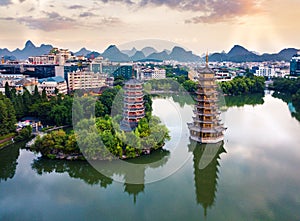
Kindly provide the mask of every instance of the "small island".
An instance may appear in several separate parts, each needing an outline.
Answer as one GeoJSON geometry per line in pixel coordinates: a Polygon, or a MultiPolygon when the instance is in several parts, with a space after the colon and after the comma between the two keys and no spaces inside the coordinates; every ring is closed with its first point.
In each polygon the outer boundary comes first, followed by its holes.
{"type": "MultiPolygon", "coordinates": [[[[144,95],[141,86],[142,84],[135,79],[132,79],[125,84],[124,91],[118,85],[119,92],[115,95],[113,100],[118,99],[117,103],[121,103],[123,107],[118,109],[121,111],[113,116],[108,115],[91,117],[84,115],[89,108],[93,108],[91,104],[95,104],[94,109],[100,106],[92,102],[94,98],[87,96],[83,96],[76,98],[76,109],[73,105],[73,120],[77,118],[76,125],[73,125],[73,131],[67,133],[63,130],[53,131],[41,137],[37,137],[35,143],[29,149],[41,153],[43,157],[54,159],[79,160],[102,160],[125,159],[135,158],[152,152],[163,147],[166,140],[170,140],[169,132],[165,125],[162,125],[160,119],[152,114],[152,101],[150,95],[144,95]],[[120,101],[120,93],[123,100],[120,101]]],[[[113,105],[110,102],[110,109],[113,105]]]]}

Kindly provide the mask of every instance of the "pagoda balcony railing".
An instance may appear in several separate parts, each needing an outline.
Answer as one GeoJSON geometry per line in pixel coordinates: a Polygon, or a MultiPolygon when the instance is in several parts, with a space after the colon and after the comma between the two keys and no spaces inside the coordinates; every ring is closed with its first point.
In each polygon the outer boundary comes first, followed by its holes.
{"type": "Polygon", "coordinates": [[[130,107],[123,107],[124,110],[134,110],[132,111],[137,110],[145,110],[145,107],[141,106],[142,107],[132,107],[128,106],[130,107]]]}
{"type": "Polygon", "coordinates": [[[215,91],[210,91],[198,90],[197,89],[196,94],[203,95],[216,95],[219,94],[215,91]]]}
{"type": "Polygon", "coordinates": [[[218,143],[224,140],[224,135],[222,135],[215,137],[202,137],[192,136],[191,134],[190,138],[195,141],[202,143],[204,143],[213,144],[218,143]]]}
{"type": "Polygon", "coordinates": [[[130,112],[139,111],[143,111],[146,109],[144,108],[124,108],[123,111],[126,112],[130,112]]]}
{"type": "Polygon", "coordinates": [[[196,79],[199,81],[214,81],[217,79],[214,77],[197,77],[196,79]]]}
{"type": "Polygon", "coordinates": [[[196,126],[192,125],[194,126],[189,126],[190,131],[201,132],[203,133],[214,134],[222,133],[225,129],[226,128],[220,127],[221,126],[211,128],[201,127],[196,126]]]}
{"type": "Polygon", "coordinates": [[[124,102],[142,102],[145,101],[141,98],[133,98],[131,99],[127,97],[125,99],[124,97],[124,102]]]}
{"type": "Polygon", "coordinates": [[[125,90],[124,95],[144,95],[143,91],[126,91],[125,90]]]}
{"type": "Polygon", "coordinates": [[[144,101],[124,101],[124,104],[127,105],[143,105],[144,103],[144,101]]]}
{"type": "Polygon", "coordinates": [[[209,103],[216,102],[219,100],[216,98],[195,98],[196,101],[201,102],[208,102],[209,103]]]}
{"type": "Polygon", "coordinates": [[[218,132],[213,128],[204,128],[193,126],[192,126],[188,128],[192,131],[198,132],[201,133],[199,132],[206,133],[215,134],[218,132]]]}
{"type": "Polygon", "coordinates": [[[195,116],[193,117],[192,117],[195,122],[203,122],[207,123],[205,122],[209,123],[218,122],[222,121],[222,120],[218,118],[206,119],[202,119],[195,116]]]}
{"type": "Polygon", "coordinates": [[[211,104],[209,105],[195,105],[196,108],[200,108],[203,109],[201,108],[208,109],[217,109],[218,107],[218,105],[216,104],[211,104]]]}
{"type": "Polygon", "coordinates": [[[193,117],[193,121],[199,123],[207,124],[211,124],[218,123],[220,120],[219,119],[209,120],[200,119],[195,117],[193,117]]]}
{"type": "Polygon", "coordinates": [[[140,94],[130,95],[126,94],[125,93],[124,98],[132,98],[130,97],[135,98],[143,98],[144,94],[140,94]]]}
{"type": "Polygon", "coordinates": [[[144,114],[132,115],[132,116],[125,114],[123,114],[123,116],[126,120],[126,117],[128,119],[132,119],[141,118],[145,117],[145,112],[144,114]]]}
{"type": "Polygon", "coordinates": [[[124,90],[129,91],[143,91],[143,87],[136,88],[126,87],[125,85],[124,90]]]}
{"type": "Polygon", "coordinates": [[[199,85],[203,88],[213,88],[214,89],[218,87],[216,84],[212,85],[209,85],[201,84],[199,85]]]}
{"type": "Polygon", "coordinates": [[[206,116],[211,117],[217,116],[221,114],[221,112],[220,111],[210,112],[211,113],[204,112],[200,112],[195,110],[192,112],[196,115],[206,116]]]}

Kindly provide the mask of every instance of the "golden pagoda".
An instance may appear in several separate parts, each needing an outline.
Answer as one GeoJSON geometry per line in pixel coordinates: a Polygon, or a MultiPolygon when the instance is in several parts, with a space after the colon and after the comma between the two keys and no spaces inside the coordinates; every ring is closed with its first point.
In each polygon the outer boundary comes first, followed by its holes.
{"type": "Polygon", "coordinates": [[[213,70],[209,68],[208,63],[208,53],[206,56],[206,67],[197,69],[196,71],[198,75],[198,89],[196,92],[196,103],[194,108],[194,112],[193,123],[189,123],[188,127],[190,131],[190,139],[200,143],[218,143],[224,139],[224,135],[223,133],[225,129],[222,124],[220,119],[220,112],[218,108],[218,97],[217,86],[215,80],[215,74],[213,70]]]}

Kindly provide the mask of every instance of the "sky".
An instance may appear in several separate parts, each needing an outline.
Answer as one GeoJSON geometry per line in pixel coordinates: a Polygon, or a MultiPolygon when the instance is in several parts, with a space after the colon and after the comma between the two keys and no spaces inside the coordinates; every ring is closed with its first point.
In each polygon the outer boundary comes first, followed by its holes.
{"type": "Polygon", "coordinates": [[[197,54],[202,54],[207,51],[214,52],[228,51],[236,44],[242,45],[251,51],[274,53],[288,47],[300,48],[299,38],[300,34],[299,18],[300,0],[169,0],[55,0],[0,0],[0,48],[7,48],[11,50],[18,48],[23,49],[26,41],[30,39],[36,46],[47,44],[76,51],[83,47],[102,52],[111,44],[119,45],[124,49],[134,46],[141,47],[140,44],[131,43],[147,39],[153,39],[164,40],[156,47],[171,47],[166,41],[173,42],[186,48],[197,54]]]}

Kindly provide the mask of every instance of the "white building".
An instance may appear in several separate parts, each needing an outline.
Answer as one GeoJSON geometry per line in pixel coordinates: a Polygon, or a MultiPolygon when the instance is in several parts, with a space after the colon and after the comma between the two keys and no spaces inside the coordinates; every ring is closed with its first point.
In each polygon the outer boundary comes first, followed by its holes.
{"type": "Polygon", "coordinates": [[[38,89],[41,94],[44,89],[45,89],[47,95],[50,96],[55,95],[55,90],[57,89],[59,94],[67,94],[67,86],[66,82],[63,77],[58,76],[57,77],[53,77],[41,79],[38,80],[38,89]]]}
{"type": "Polygon", "coordinates": [[[157,68],[155,67],[152,74],[152,79],[165,79],[166,77],[166,70],[164,69],[157,68]]]}
{"type": "Polygon", "coordinates": [[[165,69],[161,69],[156,67],[152,68],[143,68],[137,69],[137,73],[138,79],[143,80],[161,79],[165,79],[166,77],[166,71],[165,69]]]}
{"type": "Polygon", "coordinates": [[[102,86],[107,86],[106,84],[106,80],[108,76],[107,74],[93,73],[95,72],[89,71],[75,71],[77,72],[72,72],[68,73],[68,82],[69,90],[71,91],[79,89],[90,89],[104,87],[102,86]]]}
{"type": "Polygon", "coordinates": [[[28,62],[32,64],[57,64],[64,65],[66,61],[72,58],[72,56],[71,52],[67,49],[62,49],[54,48],[46,55],[36,56],[32,56],[28,58],[28,62]]]}
{"type": "Polygon", "coordinates": [[[12,77],[9,77],[8,74],[5,78],[1,78],[0,76],[0,91],[3,92],[5,91],[5,86],[6,82],[8,84],[10,88],[15,88],[18,94],[23,94],[24,90],[27,89],[31,95],[34,91],[35,87],[38,83],[36,78],[28,77],[27,77],[23,75],[19,78],[16,78],[16,76],[12,77]]]}
{"type": "Polygon", "coordinates": [[[277,77],[276,71],[275,68],[271,67],[260,66],[258,70],[257,69],[255,75],[257,76],[272,77],[277,77]]]}

